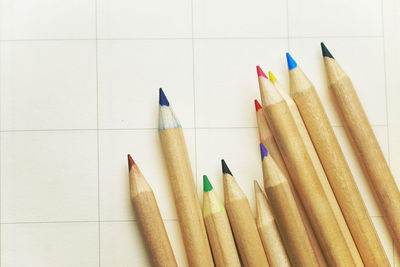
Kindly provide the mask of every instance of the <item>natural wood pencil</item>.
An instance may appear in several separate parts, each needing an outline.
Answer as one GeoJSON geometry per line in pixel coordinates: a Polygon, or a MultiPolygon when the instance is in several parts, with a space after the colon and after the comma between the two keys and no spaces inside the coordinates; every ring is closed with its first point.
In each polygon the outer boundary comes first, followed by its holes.
{"type": "Polygon", "coordinates": [[[288,106],[291,114],[296,124],[298,130],[313,164],[328,200],[340,227],[351,253],[356,266],[364,266],[361,258],[352,236],[349,230],[341,210],[338,204],[321,163],[307,130],[296,104],[273,74],[269,72],[270,81],[271,81],[284,99],[288,106]]]}
{"type": "Polygon", "coordinates": [[[238,247],[239,253],[244,266],[249,267],[262,267],[269,266],[268,262],[256,225],[248,200],[236,181],[229,169],[224,160],[222,160],[223,181],[224,189],[224,199],[225,205],[236,243],[238,247]]]}
{"type": "Polygon", "coordinates": [[[390,266],[388,259],[374,227],[351,172],[334,132],[319,98],[313,85],[290,55],[288,54],[289,67],[290,88],[292,96],[297,105],[319,157],[344,216],[365,266],[390,266]]]}
{"type": "MultiPolygon", "coordinates": [[[[322,252],[305,211],[291,180],[285,164],[275,140],[269,128],[265,115],[261,106],[257,100],[255,100],[255,104],[257,121],[259,133],[260,141],[265,147],[287,179],[288,182],[291,189],[299,212],[305,227],[315,255],[317,259],[318,263],[320,267],[326,266],[326,262],[322,252]]],[[[257,72],[261,75],[265,75],[261,69],[257,65],[257,72]]]]}
{"type": "Polygon", "coordinates": [[[395,181],[382,152],[360,101],[349,77],[343,70],[325,46],[321,43],[326,72],[328,77],[330,90],[333,94],[336,106],[345,127],[346,132],[358,157],[359,161],[362,166],[374,195],[382,213],[385,221],[399,251],[400,251],[400,193],[395,181]]]}
{"type": "Polygon", "coordinates": [[[162,267],[163,266],[176,267],[178,266],[160,213],[157,203],[152,190],[142,174],[140,170],[130,155],[128,154],[129,175],[130,189],[130,197],[135,210],[135,213],[139,221],[144,238],[151,255],[151,260],[154,266],[162,267]]]}
{"type": "Polygon", "coordinates": [[[354,261],[329,203],[323,189],[297,128],[286,103],[274,86],[268,79],[259,76],[260,88],[264,110],[265,111],[274,136],[284,159],[290,175],[293,179],[294,185],[304,206],[322,250],[329,265],[336,266],[354,266],[354,261]]]}
{"type": "Polygon", "coordinates": [[[265,148],[261,142],[260,146],[265,190],[274,213],[281,236],[286,248],[287,253],[293,266],[318,266],[318,263],[297,207],[287,179],[265,148]]]}
{"type": "Polygon", "coordinates": [[[190,266],[199,267],[214,266],[210,248],[207,237],[200,205],[197,195],[194,183],[193,175],[181,126],[175,115],[170,107],[169,102],[160,87],[159,112],[159,133],[165,161],[168,171],[170,183],[173,193],[176,208],[185,248],[187,258],[190,266]]]}
{"type": "Polygon", "coordinates": [[[275,220],[272,210],[264,193],[257,182],[258,181],[254,181],[254,185],[256,204],[256,222],[257,228],[261,238],[268,261],[271,267],[280,267],[291,266],[277,226],[275,220]]]}
{"type": "Polygon", "coordinates": [[[224,206],[218,198],[211,184],[206,175],[203,175],[203,214],[206,227],[214,258],[215,264],[218,267],[223,267],[227,266],[234,267],[239,267],[241,266],[235,243],[228,218],[224,206]]]}

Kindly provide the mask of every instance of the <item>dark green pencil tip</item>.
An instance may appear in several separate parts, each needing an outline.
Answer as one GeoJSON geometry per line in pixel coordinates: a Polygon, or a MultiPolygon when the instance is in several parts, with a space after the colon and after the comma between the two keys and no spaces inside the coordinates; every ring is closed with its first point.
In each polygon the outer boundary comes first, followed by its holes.
{"type": "Polygon", "coordinates": [[[323,42],[321,42],[321,46],[322,52],[323,57],[328,57],[334,59],[334,58],[329,51],[323,42]]]}
{"type": "Polygon", "coordinates": [[[203,190],[204,192],[208,192],[212,190],[213,190],[213,188],[207,176],[208,175],[203,175],[203,190]]]}
{"type": "Polygon", "coordinates": [[[224,160],[223,158],[221,161],[222,167],[222,171],[224,174],[228,174],[232,176],[233,176],[225,161],[224,160]]]}

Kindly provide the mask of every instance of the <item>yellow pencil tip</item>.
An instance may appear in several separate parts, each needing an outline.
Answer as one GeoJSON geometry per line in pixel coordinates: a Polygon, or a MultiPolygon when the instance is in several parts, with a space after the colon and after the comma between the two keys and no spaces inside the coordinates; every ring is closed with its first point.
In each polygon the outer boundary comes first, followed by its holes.
{"type": "Polygon", "coordinates": [[[276,78],[270,70],[268,73],[269,78],[272,83],[274,83],[278,80],[276,78]]]}

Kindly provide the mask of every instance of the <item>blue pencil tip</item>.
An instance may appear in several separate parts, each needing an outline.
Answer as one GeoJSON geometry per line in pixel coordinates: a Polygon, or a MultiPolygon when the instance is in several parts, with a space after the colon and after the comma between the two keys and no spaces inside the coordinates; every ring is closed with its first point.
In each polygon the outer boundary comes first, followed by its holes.
{"type": "Polygon", "coordinates": [[[287,51],[286,56],[288,67],[288,69],[291,70],[297,67],[297,63],[295,61],[287,51]]]}
{"type": "Polygon", "coordinates": [[[268,152],[264,145],[261,143],[260,144],[261,157],[262,161],[264,157],[268,156],[268,152]]]}
{"type": "Polygon", "coordinates": [[[162,89],[161,87],[159,90],[159,105],[162,106],[169,106],[169,102],[162,89]]]}

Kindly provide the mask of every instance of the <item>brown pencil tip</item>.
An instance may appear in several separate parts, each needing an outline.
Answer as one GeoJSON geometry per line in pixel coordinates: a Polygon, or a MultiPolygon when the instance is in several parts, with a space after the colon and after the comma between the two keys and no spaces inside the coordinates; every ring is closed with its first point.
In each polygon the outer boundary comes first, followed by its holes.
{"type": "Polygon", "coordinates": [[[128,154],[127,157],[128,157],[128,161],[129,171],[130,171],[132,167],[135,163],[130,154],[128,154]]]}

